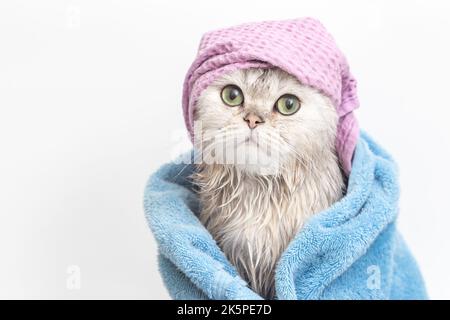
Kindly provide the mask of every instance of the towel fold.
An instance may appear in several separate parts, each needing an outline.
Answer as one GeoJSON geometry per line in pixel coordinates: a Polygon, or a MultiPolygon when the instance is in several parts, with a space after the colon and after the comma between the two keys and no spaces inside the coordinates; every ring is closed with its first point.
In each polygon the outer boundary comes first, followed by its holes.
{"type": "MultiPolygon", "coordinates": [[[[299,232],[282,255],[277,265],[275,279],[277,299],[424,299],[427,295],[420,271],[407,246],[396,228],[399,192],[396,166],[391,157],[366,134],[361,132],[354,155],[346,195],[331,207],[313,216],[299,232]]],[[[150,177],[145,190],[144,208],[147,220],[158,244],[160,272],[171,297],[175,299],[263,299],[250,289],[227,259],[210,234],[197,218],[199,202],[194,189],[188,177],[195,169],[194,164],[173,163],[164,165],[150,177]]]]}

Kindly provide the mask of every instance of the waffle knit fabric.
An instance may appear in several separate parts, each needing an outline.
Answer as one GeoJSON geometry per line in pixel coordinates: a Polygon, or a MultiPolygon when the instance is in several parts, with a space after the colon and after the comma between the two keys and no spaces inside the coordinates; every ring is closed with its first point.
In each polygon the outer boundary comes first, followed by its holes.
{"type": "Polygon", "coordinates": [[[356,89],[356,82],[350,72],[346,58],[338,47],[333,38],[325,28],[318,20],[311,18],[302,18],[280,21],[268,21],[244,24],[236,26],[212,31],[207,33],[202,37],[197,56],[191,66],[186,76],[183,91],[183,113],[186,125],[192,140],[194,135],[193,124],[193,112],[197,100],[204,89],[208,87],[214,80],[223,75],[239,69],[258,67],[265,68],[277,67],[296,77],[300,83],[310,86],[320,91],[329,97],[335,105],[339,118],[336,140],[336,150],[342,167],[347,176],[351,169],[351,163],[358,136],[359,128],[353,111],[359,106],[356,89]]]}

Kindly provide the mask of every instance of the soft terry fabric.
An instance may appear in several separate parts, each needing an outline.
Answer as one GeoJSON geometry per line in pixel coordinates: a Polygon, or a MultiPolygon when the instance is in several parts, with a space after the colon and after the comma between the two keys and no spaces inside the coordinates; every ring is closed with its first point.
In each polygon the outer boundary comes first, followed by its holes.
{"type": "Polygon", "coordinates": [[[333,38],[319,21],[310,18],[301,19],[250,23],[209,32],[202,37],[198,53],[185,78],[183,96],[183,112],[186,125],[193,140],[193,112],[196,102],[202,91],[221,75],[240,69],[255,67],[278,67],[293,75],[303,84],[316,88],[331,98],[338,112],[339,119],[336,148],[342,166],[346,174],[350,173],[351,165],[351,159],[355,148],[358,135],[358,125],[353,112],[358,106],[355,80],[351,74],[345,57],[338,47],[333,38]]]}
{"type": "MultiPolygon", "coordinates": [[[[398,209],[398,188],[396,167],[391,157],[366,135],[362,133],[356,148],[346,196],[326,210],[315,215],[297,235],[282,255],[276,269],[276,299],[422,299],[427,297],[421,275],[416,264],[395,225],[398,209]]],[[[171,296],[176,299],[261,299],[237,274],[235,269],[226,258],[209,233],[197,218],[199,203],[188,177],[196,167],[190,165],[169,163],[163,166],[151,176],[145,191],[145,210],[147,219],[158,243],[160,271],[171,296]]]]}

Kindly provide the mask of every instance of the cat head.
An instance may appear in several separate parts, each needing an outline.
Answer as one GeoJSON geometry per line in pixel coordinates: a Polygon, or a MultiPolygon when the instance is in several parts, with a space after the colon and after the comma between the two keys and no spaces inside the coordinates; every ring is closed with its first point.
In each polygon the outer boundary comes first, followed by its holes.
{"type": "Polygon", "coordinates": [[[194,110],[194,143],[204,163],[231,166],[250,174],[275,175],[299,165],[305,170],[310,170],[325,156],[334,155],[336,133],[339,116],[330,98],[311,87],[300,83],[295,77],[277,68],[251,68],[236,70],[217,79],[203,91],[196,103],[194,110]]]}
{"type": "MultiPolygon", "coordinates": [[[[321,22],[312,17],[285,20],[253,22],[243,24],[210,31],[203,35],[198,48],[198,52],[186,75],[183,87],[183,96],[182,103],[184,120],[192,140],[194,140],[194,115],[195,107],[199,104],[197,100],[206,88],[213,90],[211,86],[215,80],[235,70],[242,70],[252,68],[279,68],[296,78],[302,85],[316,89],[331,100],[338,115],[338,120],[335,143],[335,148],[340,166],[347,176],[351,170],[351,161],[359,135],[359,127],[354,111],[359,105],[357,94],[356,80],[351,74],[349,65],[345,56],[338,46],[334,39],[321,22]]],[[[251,102],[250,94],[245,88],[241,88],[246,102],[251,102]]],[[[300,110],[306,109],[308,98],[298,97],[301,101],[303,106],[300,110]]],[[[299,118],[303,115],[300,111],[292,115],[293,119],[299,118]]],[[[274,116],[272,120],[264,122],[264,127],[276,121],[274,116]]],[[[252,116],[249,121],[259,122],[258,117],[252,116]]],[[[258,125],[256,131],[263,127],[258,125]]],[[[313,145],[317,141],[310,141],[313,145]]],[[[302,130],[306,132],[306,126],[302,130]]],[[[299,142],[304,146],[307,144],[299,142]]]]}

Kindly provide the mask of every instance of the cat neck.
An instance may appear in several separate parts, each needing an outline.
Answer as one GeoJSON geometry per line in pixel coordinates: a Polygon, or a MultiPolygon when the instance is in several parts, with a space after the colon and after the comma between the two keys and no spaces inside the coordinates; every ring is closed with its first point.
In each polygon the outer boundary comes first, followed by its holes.
{"type": "Polygon", "coordinates": [[[198,189],[201,206],[200,219],[239,273],[255,291],[268,299],[275,295],[274,276],[276,263],[293,238],[310,216],[329,207],[333,203],[341,198],[344,190],[344,179],[335,156],[329,153],[313,166],[307,167],[296,161],[288,165],[277,175],[260,175],[250,174],[231,165],[199,165],[192,178],[198,189]]]}
{"type": "Polygon", "coordinates": [[[341,198],[345,188],[345,179],[334,152],[325,152],[319,157],[321,161],[315,161],[310,166],[303,161],[294,160],[288,163],[275,174],[267,175],[248,172],[241,168],[230,164],[201,164],[197,166],[197,171],[192,177],[194,182],[198,185],[200,195],[203,201],[210,199],[214,199],[215,206],[224,206],[240,198],[253,197],[258,204],[258,199],[267,199],[272,203],[280,205],[298,198],[302,198],[302,202],[307,208],[303,210],[311,214],[324,209],[341,198]]]}

